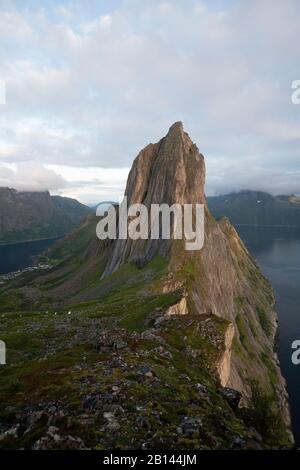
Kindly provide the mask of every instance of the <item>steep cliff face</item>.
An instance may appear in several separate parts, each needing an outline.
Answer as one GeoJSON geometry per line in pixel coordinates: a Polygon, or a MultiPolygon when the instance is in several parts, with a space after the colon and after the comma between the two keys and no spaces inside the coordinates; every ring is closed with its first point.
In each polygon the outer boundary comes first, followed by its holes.
{"type": "Polygon", "coordinates": [[[230,323],[227,328],[224,335],[224,344],[225,348],[223,353],[219,361],[217,366],[217,370],[221,385],[225,388],[227,386],[229,381],[231,370],[231,358],[232,344],[235,333],[234,325],[230,323]]]}
{"type": "MultiPolygon", "coordinates": [[[[164,203],[170,206],[175,203],[182,204],[206,204],[204,193],[205,171],[204,157],[199,152],[198,148],[184,131],[182,122],[176,122],[171,126],[167,135],[157,143],[149,145],[139,153],[132,166],[127,183],[125,193],[129,205],[141,203],[147,207],[149,215],[151,204],[160,204],[164,203]]],[[[142,266],[158,254],[165,256],[170,252],[171,244],[170,240],[152,240],[149,236],[149,240],[118,240],[114,243],[111,258],[103,275],[110,274],[123,264],[127,262],[134,261],[142,266]]]]}
{"type": "Polygon", "coordinates": [[[168,269],[157,290],[164,292],[182,291],[188,311],[201,315],[211,314],[219,316],[229,321],[230,325],[225,336],[225,352],[217,367],[222,385],[231,387],[241,392],[245,401],[251,394],[250,380],[257,380],[264,389],[275,392],[287,424],[290,424],[287,396],[285,386],[274,350],[274,341],[277,325],[272,289],[247,251],[236,231],[227,219],[215,220],[208,210],[204,191],[205,177],[205,167],[204,158],[183,128],[182,123],[178,122],[171,126],[167,135],[156,144],[151,144],[141,151],[134,162],[128,178],[125,194],[128,199],[128,204],[143,203],[149,210],[153,203],[205,204],[205,238],[204,247],[199,251],[190,252],[185,250],[183,240],[117,240],[112,244],[108,261],[102,277],[109,275],[126,263],[133,262],[142,267],[158,254],[168,258],[168,269]]]}

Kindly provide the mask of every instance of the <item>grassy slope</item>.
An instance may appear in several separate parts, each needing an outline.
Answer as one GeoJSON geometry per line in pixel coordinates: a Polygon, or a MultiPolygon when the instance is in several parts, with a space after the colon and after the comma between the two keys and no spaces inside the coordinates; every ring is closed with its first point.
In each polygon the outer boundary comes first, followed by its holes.
{"type": "Polygon", "coordinates": [[[8,437],[0,444],[4,447],[29,447],[40,437],[45,435],[50,417],[49,407],[54,404],[64,415],[58,426],[60,434],[66,433],[82,438],[86,446],[96,448],[120,447],[124,448],[139,447],[146,441],[148,447],[192,448],[231,447],[236,436],[243,435],[248,441],[251,433],[218,392],[218,385],[210,369],[219,356],[223,335],[227,322],[217,317],[209,319],[211,329],[207,329],[206,319],[188,315],[183,318],[171,320],[153,334],[143,336],[143,332],[152,326],[145,323],[148,313],[176,302],[176,294],[140,296],[138,286],[135,295],[130,288],[123,287],[115,290],[100,301],[75,306],[70,316],[66,311],[52,312],[40,312],[4,313],[1,325],[1,337],[6,341],[8,348],[8,365],[0,371],[0,399],[5,405],[0,414],[2,424],[10,426],[15,422],[17,413],[22,414],[21,423],[26,423],[27,416],[37,410],[43,410],[44,414],[32,429],[17,440],[8,437]],[[184,417],[204,423],[188,436],[177,432],[184,421],[184,417]],[[113,409],[117,410],[118,432],[110,432],[103,414],[113,409]],[[99,336],[108,334],[103,348],[99,347],[99,336]],[[144,366],[154,375],[147,378],[142,370],[144,366]],[[197,388],[198,382],[204,386],[205,394],[200,393],[197,388]],[[91,420],[89,426],[82,426],[87,417],[91,420]],[[112,345],[113,340],[121,345],[119,350],[112,345]],[[119,387],[117,393],[113,392],[112,386],[119,387]],[[203,329],[203,334],[198,334],[197,329],[203,329]],[[66,420],[70,425],[66,431],[66,420]],[[191,358],[191,350],[196,351],[191,358]]]}
{"type": "MultiPolygon", "coordinates": [[[[51,238],[55,238],[71,232],[87,215],[92,210],[75,200],[70,199],[57,196],[52,196],[51,216],[48,212],[48,206],[45,207],[44,211],[40,216],[34,212],[30,219],[27,215],[28,220],[27,224],[21,229],[10,230],[8,231],[3,228],[0,234],[0,244],[14,243],[51,238]]],[[[16,210],[20,212],[20,217],[24,216],[23,212],[30,213],[30,200],[24,206],[18,207],[11,207],[10,210],[16,210]]],[[[8,213],[8,207],[4,207],[6,213],[8,213]]],[[[1,202],[0,200],[0,213],[1,211],[1,202]]],[[[42,205],[39,210],[42,211],[42,205]]],[[[38,206],[34,200],[34,204],[38,206]]]]}
{"type": "MultiPolygon", "coordinates": [[[[61,301],[60,306],[53,306],[52,297],[61,284],[64,291],[66,276],[74,290],[74,298],[79,298],[75,280],[84,269],[89,251],[95,248],[94,232],[95,220],[91,219],[65,241],[52,248],[49,255],[58,266],[46,276],[36,275],[26,278],[26,283],[33,289],[39,289],[43,296],[35,301],[24,301],[23,290],[2,292],[0,336],[8,346],[8,365],[0,369],[0,400],[3,405],[0,412],[0,427],[3,431],[14,428],[18,422],[17,437],[7,435],[0,439],[0,448],[31,448],[42,437],[47,448],[65,448],[69,445],[93,448],[158,448],[197,449],[281,446],[287,442],[285,433],[275,420],[276,429],[258,429],[260,433],[249,428],[259,422],[254,413],[232,410],[222,393],[214,372],[216,364],[224,349],[224,333],[229,322],[217,316],[199,316],[194,313],[172,319],[155,328],[153,317],[181,298],[181,290],[168,294],[157,294],[156,288],[165,272],[167,260],[157,257],[142,270],[130,264],[100,282],[101,266],[96,262],[92,278],[85,278],[83,300],[70,306],[61,301]],[[55,426],[60,439],[54,440],[49,434],[49,425],[55,426]],[[96,288],[99,296],[89,298],[96,288]],[[107,412],[112,413],[114,418],[107,419],[107,412]],[[71,444],[68,436],[78,440],[71,444]]],[[[95,260],[100,261],[107,247],[95,251],[95,260]]],[[[188,264],[183,270],[186,276],[193,276],[193,268],[188,264]]]]}

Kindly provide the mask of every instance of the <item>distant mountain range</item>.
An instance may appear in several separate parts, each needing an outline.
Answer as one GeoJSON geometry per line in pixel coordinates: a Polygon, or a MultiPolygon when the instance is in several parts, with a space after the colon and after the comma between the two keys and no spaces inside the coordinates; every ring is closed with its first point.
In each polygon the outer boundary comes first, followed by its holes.
{"type": "Polygon", "coordinates": [[[225,216],[234,224],[256,225],[269,226],[300,226],[300,198],[294,195],[289,196],[281,195],[276,197],[264,192],[252,191],[243,191],[214,197],[207,197],[209,207],[214,217],[218,218],[225,216]]]}
{"type": "MultiPolygon", "coordinates": [[[[0,243],[11,243],[48,238],[54,238],[68,234],[77,226],[87,214],[93,212],[93,208],[88,207],[71,198],[50,195],[49,191],[39,192],[20,192],[11,188],[0,188],[0,243]]],[[[288,196],[283,195],[275,196],[262,192],[248,190],[207,198],[209,207],[214,217],[219,218],[225,216],[234,224],[241,225],[284,226],[295,226],[300,227],[300,198],[294,195],[288,196]]],[[[102,210],[107,210],[108,205],[107,201],[103,205],[102,210]]]]}
{"type": "Polygon", "coordinates": [[[91,210],[91,209],[74,199],[57,196],[51,196],[48,191],[40,192],[20,192],[14,189],[1,187],[0,190],[0,243],[9,243],[48,238],[54,238],[71,232],[91,210]]]}

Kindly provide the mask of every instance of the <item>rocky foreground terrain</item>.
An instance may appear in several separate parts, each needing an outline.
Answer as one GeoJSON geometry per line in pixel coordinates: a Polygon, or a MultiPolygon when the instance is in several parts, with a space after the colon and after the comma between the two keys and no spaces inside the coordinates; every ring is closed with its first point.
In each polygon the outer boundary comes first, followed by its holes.
{"type": "Polygon", "coordinates": [[[184,240],[131,240],[99,241],[95,236],[97,218],[91,214],[75,232],[51,248],[47,255],[53,267],[46,272],[34,272],[14,281],[0,290],[0,337],[8,345],[7,365],[0,368],[0,447],[18,449],[255,449],[292,447],[292,440],[287,394],[274,349],[274,342],[277,326],[272,289],[227,219],[216,221],[209,212],[204,194],[205,172],[204,158],[184,130],[181,123],[175,123],[164,138],[141,151],[132,166],[125,193],[129,203],[142,202],[148,207],[153,203],[203,203],[205,207],[205,242],[202,251],[187,252],[184,247],[184,240]]]}
{"type": "Polygon", "coordinates": [[[48,191],[40,192],[20,192],[14,189],[8,188],[0,188],[0,243],[13,243],[46,238],[53,238],[68,234],[75,228],[90,211],[88,207],[73,199],[57,196],[51,196],[48,191]]]}

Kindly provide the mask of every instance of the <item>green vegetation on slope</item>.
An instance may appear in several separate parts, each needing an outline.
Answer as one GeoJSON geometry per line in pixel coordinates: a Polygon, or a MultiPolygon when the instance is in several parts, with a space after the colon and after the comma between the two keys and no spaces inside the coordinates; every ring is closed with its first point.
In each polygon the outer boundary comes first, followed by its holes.
{"type": "Polygon", "coordinates": [[[31,240],[35,240],[59,237],[71,232],[92,210],[84,205],[73,199],[57,196],[50,196],[49,192],[19,192],[13,189],[7,188],[0,188],[0,244],[23,242],[31,240]]]}
{"type": "Polygon", "coordinates": [[[113,287],[102,298],[80,303],[71,307],[36,311],[22,310],[2,313],[0,336],[6,340],[8,365],[0,369],[0,401],[5,405],[0,412],[1,429],[8,432],[0,437],[0,448],[55,448],[132,449],[136,448],[157,449],[203,449],[256,448],[286,445],[286,434],[277,435],[262,444],[260,434],[266,432],[252,414],[243,414],[232,406],[223,394],[215,373],[216,365],[224,349],[224,335],[229,322],[217,316],[188,314],[180,317],[163,318],[166,308],[177,302],[183,296],[180,291],[169,294],[158,294],[153,291],[156,282],[165,270],[166,260],[156,257],[143,270],[129,264],[110,276],[110,282],[113,287]]]}
{"type": "MultiPolygon", "coordinates": [[[[207,295],[209,279],[203,275],[203,262],[192,257],[185,257],[179,249],[173,261],[181,266],[176,279],[184,283],[176,291],[161,293],[162,278],[166,273],[169,259],[157,256],[142,269],[132,263],[124,265],[108,277],[101,279],[105,257],[109,255],[109,243],[100,244],[95,237],[96,218],[91,216],[73,234],[50,249],[47,255],[55,267],[44,274],[36,273],[14,282],[1,291],[1,314],[0,337],[6,340],[8,365],[0,369],[0,401],[6,405],[0,410],[0,448],[56,448],[131,449],[212,449],[284,447],[289,444],[287,434],[282,424],[279,432],[272,434],[273,423],[278,423],[274,397],[264,392],[273,408],[269,423],[262,424],[260,408],[254,413],[257,405],[249,405],[247,410],[240,410],[228,398],[231,392],[221,387],[215,371],[224,352],[224,338],[230,322],[210,313],[199,315],[193,306],[186,315],[166,316],[167,309],[182,299],[185,289],[193,289],[200,278],[199,292],[204,300],[207,295]]],[[[263,321],[258,312],[267,309],[267,303],[272,301],[269,284],[257,272],[246,252],[243,268],[249,277],[249,283],[257,300],[257,314],[250,318],[247,297],[240,295],[235,299],[237,332],[233,345],[244,365],[251,363],[251,332],[254,339],[255,324],[259,325],[263,321]]],[[[272,352],[264,348],[264,353],[256,358],[260,365],[268,371],[270,382],[276,387],[277,371],[273,369],[272,352]]],[[[237,249],[233,241],[232,254],[237,249]]],[[[253,404],[259,399],[254,395],[253,404]]]]}

